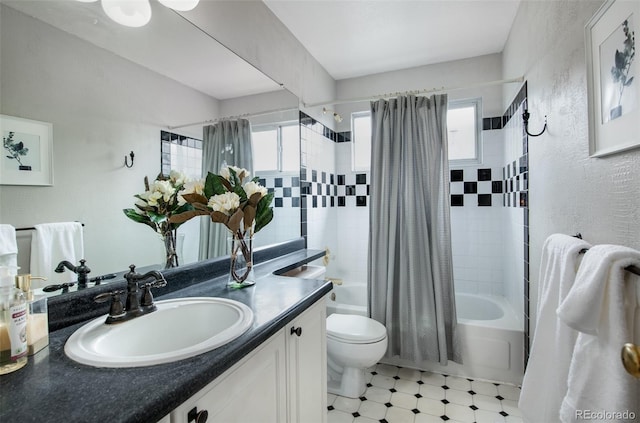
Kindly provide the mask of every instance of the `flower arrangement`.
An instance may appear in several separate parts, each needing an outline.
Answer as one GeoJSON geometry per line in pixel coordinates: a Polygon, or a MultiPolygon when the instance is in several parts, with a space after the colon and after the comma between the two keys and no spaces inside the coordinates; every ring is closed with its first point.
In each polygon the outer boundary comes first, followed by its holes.
{"type": "Polygon", "coordinates": [[[169,221],[172,216],[186,212],[194,208],[182,197],[191,193],[203,193],[203,187],[201,181],[191,181],[182,172],[172,171],[169,176],[160,175],[150,184],[148,178],[144,178],[145,192],[135,195],[137,199],[133,208],[123,209],[124,214],[132,220],[149,226],[164,239],[166,254],[165,268],[175,267],[180,263],[176,250],[176,230],[183,223],[169,221]]]}
{"type": "Polygon", "coordinates": [[[252,237],[269,223],[273,217],[273,210],[271,206],[273,198],[273,193],[268,193],[267,189],[259,184],[259,178],[255,177],[248,181],[243,181],[250,176],[248,170],[232,166],[223,166],[219,175],[209,172],[205,180],[201,185],[201,192],[195,189],[181,194],[185,202],[191,206],[191,210],[187,210],[172,215],[168,220],[174,224],[180,224],[194,217],[204,215],[209,216],[212,221],[225,225],[232,235],[231,266],[231,278],[241,286],[251,286],[252,270],[252,237]],[[243,262],[242,274],[238,274],[240,258],[243,262]]]}
{"type": "Polygon", "coordinates": [[[616,49],[614,60],[614,65],[611,69],[611,75],[614,82],[619,84],[618,99],[618,103],[617,107],[611,110],[611,118],[613,119],[621,115],[621,106],[622,96],[625,88],[631,85],[634,79],[634,76],[629,77],[630,68],[635,56],[635,31],[630,31],[628,19],[622,23],[622,27],[625,38],[624,43],[624,47],[622,51],[616,49]]]}

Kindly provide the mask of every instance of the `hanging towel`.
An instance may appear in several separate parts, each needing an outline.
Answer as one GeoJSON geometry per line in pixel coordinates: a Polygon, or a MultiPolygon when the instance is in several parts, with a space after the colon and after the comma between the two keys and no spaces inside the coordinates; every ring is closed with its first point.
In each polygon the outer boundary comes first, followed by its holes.
{"type": "Polygon", "coordinates": [[[35,225],[35,230],[32,236],[31,251],[30,273],[35,276],[42,276],[47,278],[46,284],[67,282],[71,282],[77,280],[77,275],[67,270],[62,273],[55,273],[54,270],[58,263],[65,260],[77,265],[80,259],[84,258],[84,251],[82,225],[78,222],[61,222],[59,223],[52,223],[35,225]]]}
{"type": "Polygon", "coordinates": [[[620,354],[623,344],[633,340],[625,307],[636,307],[635,296],[625,296],[625,278],[630,274],[623,269],[627,266],[640,264],[640,252],[626,247],[611,245],[599,245],[593,247],[585,254],[573,287],[558,309],[558,315],[566,324],[579,331],[569,372],[567,392],[561,406],[560,417],[562,422],[574,422],[583,421],[589,417],[584,414],[596,415],[596,421],[634,421],[627,413],[640,413],[639,402],[640,382],[626,372],[621,362],[620,354]]]}
{"type": "Polygon", "coordinates": [[[582,249],[588,249],[591,245],[581,239],[561,234],[553,234],[547,238],[543,246],[538,291],[537,323],[530,356],[523,381],[518,405],[525,421],[545,423],[559,421],[560,406],[567,389],[566,382],[577,332],[558,319],[556,309],[566,296],[574,282],[578,265],[578,258],[582,249]]]}
{"type": "Polygon", "coordinates": [[[17,267],[17,257],[18,251],[16,239],[16,232],[13,226],[6,224],[0,224],[0,266],[8,266],[17,267]]]}

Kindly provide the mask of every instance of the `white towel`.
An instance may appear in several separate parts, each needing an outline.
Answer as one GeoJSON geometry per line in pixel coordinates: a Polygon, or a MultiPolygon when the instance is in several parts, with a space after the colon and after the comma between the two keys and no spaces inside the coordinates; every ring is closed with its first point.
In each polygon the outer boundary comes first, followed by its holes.
{"type": "Polygon", "coordinates": [[[574,282],[579,262],[578,258],[581,250],[590,248],[590,244],[578,238],[560,234],[555,234],[548,237],[543,246],[538,291],[537,323],[530,356],[523,381],[518,405],[525,421],[545,423],[559,421],[560,406],[567,389],[567,377],[574,345],[577,337],[577,332],[557,319],[556,309],[566,296],[574,282]]]}
{"type": "Polygon", "coordinates": [[[625,298],[625,278],[630,274],[623,269],[630,264],[640,265],[640,252],[626,247],[610,245],[599,245],[593,247],[585,254],[573,287],[558,309],[558,315],[564,322],[580,332],[575,347],[569,373],[567,393],[562,404],[560,414],[561,422],[572,422],[583,421],[588,417],[585,413],[596,416],[596,421],[637,421],[621,413],[635,413],[635,417],[639,416],[640,382],[626,372],[621,362],[620,354],[623,344],[632,340],[626,307],[636,307],[635,296],[625,298]]]}
{"type": "Polygon", "coordinates": [[[77,275],[65,269],[64,273],[55,273],[54,270],[58,263],[64,260],[68,261],[75,265],[78,265],[79,260],[84,258],[84,251],[82,225],[78,222],[62,222],[58,223],[52,223],[35,225],[35,230],[32,236],[31,251],[30,273],[35,276],[42,276],[47,278],[47,282],[41,285],[57,283],[77,281],[77,275]]]}
{"type": "Polygon", "coordinates": [[[6,266],[17,267],[17,257],[18,251],[16,237],[16,232],[13,226],[6,224],[0,224],[0,266],[6,266]]]}

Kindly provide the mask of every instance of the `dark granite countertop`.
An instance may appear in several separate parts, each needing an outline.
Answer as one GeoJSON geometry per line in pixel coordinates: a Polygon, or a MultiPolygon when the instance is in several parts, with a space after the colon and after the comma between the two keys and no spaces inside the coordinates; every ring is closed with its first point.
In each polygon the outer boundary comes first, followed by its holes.
{"type": "Polygon", "coordinates": [[[240,290],[226,289],[227,274],[196,283],[185,284],[186,287],[162,294],[157,300],[182,297],[205,296],[230,298],[248,305],[254,312],[254,323],[249,330],[229,344],[200,355],[173,363],[145,367],[108,369],[86,366],[73,361],[64,355],[64,345],[69,336],[86,322],[77,323],[51,333],[49,346],[32,357],[26,367],[11,374],[0,376],[0,421],[9,423],[18,422],[157,422],[237,362],[331,290],[331,282],[284,277],[276,275],[323,256],[323,251],[299,250],[255,265],[257,285],[240,290]]]}

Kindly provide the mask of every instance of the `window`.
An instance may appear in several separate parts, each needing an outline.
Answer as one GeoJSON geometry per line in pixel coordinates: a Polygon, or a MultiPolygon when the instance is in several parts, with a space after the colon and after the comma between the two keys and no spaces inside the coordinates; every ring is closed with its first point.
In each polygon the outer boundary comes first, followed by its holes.
{"type": "MultiPolygon", "coordinates": [[[[482,155],[480,137],[481,133],[480,123],[482,122],[481,115],[481,98],[457,100],[450,101],[448,105],[447,121],[448,135],[448,152],[449,160],[461,165],[481,162],[482,155]]],[[[371,158],[371,112],[352,113],[352,162],[354,171],[362,171],[369,170],[371,158]]]]}
{"type": "Polygon", "coordinates": [[[254,162],[254,173],[262,171],[280,171],[284,172],[295,171],[299,171],[300,144],[299,141],[299,125],[295,123],[275,126],[272,125],[255,127],[252,132],[252,142],[254,162]]]}
{"type": "Polygon", "coordinates": [[[352,113],[352,166],[354,171],[366,171],[370,169],[371,155],[371,116],[370,112],[352,113]]]}
{"type": "Polygon", "coordinates": [[[480,126],[481,118],[481,98],[468,100],[458,100],[450,101],[448,107],[447,121],[448,135],[448,155],[450,161],[455,161],[460,164],[471,163],[479,163],[481,159],[480,126]]]}

